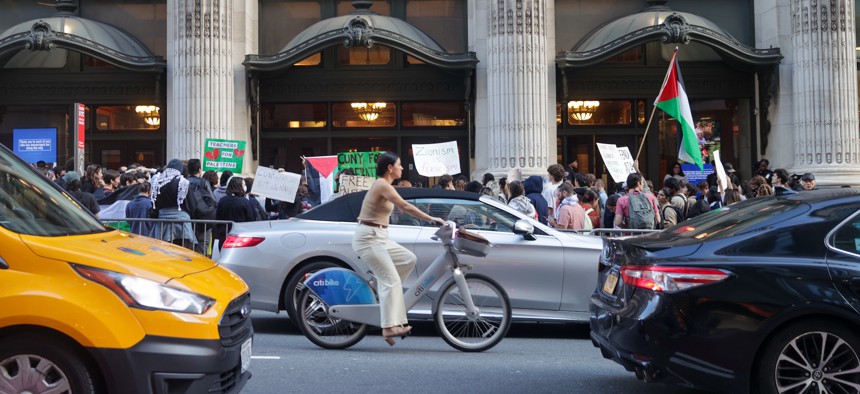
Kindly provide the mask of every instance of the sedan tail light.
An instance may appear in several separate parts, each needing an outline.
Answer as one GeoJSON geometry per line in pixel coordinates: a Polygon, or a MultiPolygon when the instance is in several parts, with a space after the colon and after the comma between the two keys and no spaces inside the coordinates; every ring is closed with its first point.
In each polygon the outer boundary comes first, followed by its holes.
{"type": "Polygon", "coordinates": [[[259,244],[266,239],[262,237],[247,237],[231,235],[228,235],[224,242],[222,248],[236,248],[251,247],[255,246],[259,244]]]}
{"type": "Polygon", "coordinates": [[[730,273],[717,269],[682,267],[650,266],[625,266],[620,269],[623,282],[630,285],[651,290],[657,292],[664,292],[671,293],[686,290],[698,286],[720,282],[728,278],[730,273]]]}

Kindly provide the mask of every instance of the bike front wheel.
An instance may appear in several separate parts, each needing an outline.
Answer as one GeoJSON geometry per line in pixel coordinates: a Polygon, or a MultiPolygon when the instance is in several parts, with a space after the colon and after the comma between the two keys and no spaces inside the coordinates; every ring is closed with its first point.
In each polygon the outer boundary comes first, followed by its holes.
{"type": "Polygon", "coordinates": [[[505,336],[510,326],[512,313],[509,298],[503,288],[495,281],[485,276],[474,274],[465,274],[465,280],[477,311],[473,316],[468,313],[464,297],[456,282],[452,279],[441,288],[434,306],[434,321],[438,332],[447,343],[456,349],[467,352],[478,352],[490,349],[500,342],[505,336]]]}
{"type": "Polygon", "coordinates": [[[346,349],[356,344],[367,334],[367,325],[334,318],[329,315],[329,306],[313,292],[309,288],[305,288],[299,294],[297,301],[297,317],[296,322],[302,332],[310,341],[319,346],[328,349],[346,349]]]}

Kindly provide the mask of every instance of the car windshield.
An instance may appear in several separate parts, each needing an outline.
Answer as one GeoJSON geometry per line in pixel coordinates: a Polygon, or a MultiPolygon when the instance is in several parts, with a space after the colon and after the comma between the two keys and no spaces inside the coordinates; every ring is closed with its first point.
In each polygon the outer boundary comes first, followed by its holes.
{"type": "Polygon", "coordinates": [[[0,146],[0,226],[20,234],[43,236],[58,236],[94,233],[107,231],[105,227],[85,209],[77,204],[71,196],[58,190],[51,181],[37,172],[29,165],[18,158],[6,148],[0,146]]]}
{"type": "Polygon", "coordinates": [[[808,206],[805,202],[789,199],[767,198],[757,198],[731,205],[681,223],[667,230],[681,237],[692,238],[701,241],[730,237],[751,229],[784,213],[793,210],[798,210],[792,217],[800,214],[808,210],[808,206]],[[796,209],[803,206],[807,209],[796,209]]]}

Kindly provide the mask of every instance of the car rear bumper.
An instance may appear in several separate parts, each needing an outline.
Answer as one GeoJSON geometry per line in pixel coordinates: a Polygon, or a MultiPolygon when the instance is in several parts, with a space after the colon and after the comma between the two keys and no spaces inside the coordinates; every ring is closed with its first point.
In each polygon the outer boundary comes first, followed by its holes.
{"type": "Polygon", "coordinates": [[[199,340],[179,338],[148,336],[132,348],[126,349],[89,349],[104,371],[108,392],[145,393],[239,393],[251,376],[250,371],[241,372],[242,363],[241,356],[242,346],[245,340],[232,346],[224,346],[220,340],[199,340]]]}
{"type": "MultiPolygon", "coordinates": [[[[592,298],[590,323],[592,344],[601,350],[603,356],[621,365],[627,370],[635,373],[638,378],[647,382],[658,382],[708,390],[718,387],[720,392],[745,393],[749,390],[748,374],[726,368],[717,364],[715,355],[722,352],[718,343],[723,343],[722,347],[727,346],[726,342],[743,343],[737,336],[729,335],[716,341],[686,325],[684,316],[677,315],[675,308],[669,307],[658,297],[634,296],[625,307],[619,310],[605,304],[600,299],[592,298]]],[[[746,353],[739,349],[735,352],[739,355],[746,353]]]]}

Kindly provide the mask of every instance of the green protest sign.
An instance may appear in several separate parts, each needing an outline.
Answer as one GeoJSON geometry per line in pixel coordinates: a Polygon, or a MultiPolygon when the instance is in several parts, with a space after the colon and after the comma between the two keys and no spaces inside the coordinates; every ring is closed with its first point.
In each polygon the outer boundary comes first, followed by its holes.
{"type": "Polygon", "coordinates": [[[342,172],[347,169],[352,169],[355,175],[360,176],[364,176],[376,178],[376,167],[378,157],[385,152],[374,151],[376,152],[348,152],[338,153],[338,171],[342,172]]]}
{"type": "Polygon", "coordinates": [[[213,170],[221,172],[227,170],[229,170],[236,174],[242,173],[243,161],[245,153],[246,141],[217,139],[206,139],[204,149],[203,170],[213,170]]]}

